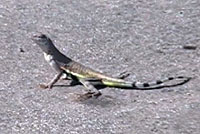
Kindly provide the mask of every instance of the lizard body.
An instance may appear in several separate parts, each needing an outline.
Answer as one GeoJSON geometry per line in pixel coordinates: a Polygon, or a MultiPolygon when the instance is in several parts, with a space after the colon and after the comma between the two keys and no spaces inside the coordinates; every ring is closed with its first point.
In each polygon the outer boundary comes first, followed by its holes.
{"type": "Polygon", "coordinates": [[[79,82],[86,87],[87,93],[83,95],[87,98],[94,96],[98,96],[101,95],[100,91],[95,87],[99,86],[103,86],[116,87],[126,89],[146,90],[153,89],[175,86],[183,84],[189,81],[192,78],[188,77],[179,76],[177,77],[170,77],[162,80],[158,80],[154,82],[147,83],[133,82],[126,81],[124,80],[124,76],[117,78],[110,77],[104,74],[94,70],[79,63],[75,61],[74,61],[60,52],[55,46],[50,38],[43,34],[38,34],[40,35],[34,35],[32,39],[43,51],[45,59],[58,73],[48,84],[41,84],[42,89],[43,88],[52,88],[53,86],[61,77],[70,79],[73,81],[77,81],[79,82]],[[173,80],[182,80],[182,81],[176,84],[170,85],[161,85],[164,83],[168,81],[172,81],[173,80]]]}

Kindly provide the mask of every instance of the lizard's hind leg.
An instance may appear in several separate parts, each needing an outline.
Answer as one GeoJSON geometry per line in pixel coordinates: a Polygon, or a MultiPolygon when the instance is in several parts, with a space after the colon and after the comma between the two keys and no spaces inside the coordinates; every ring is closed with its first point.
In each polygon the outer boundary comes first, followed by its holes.
{"type": "Polygon", "coordinates": [[[130,74],[131,73],[127,73],[126,71],[121,73],[120,72],[119,76],[118,76],[115,78],[122,79],[126,79],[130,74]]]}
{"type": "Polygon", "coordinates": [[[89,81],[86,81],[81,79],[80,81],[79,79],[80,83],[82,83],[84,85],[85,89],[87,92],[85,94],[79,95],[78,100],[86,100],[93,97],[97,98],[102,95],[100,91],[93,86],[89,81]]]}

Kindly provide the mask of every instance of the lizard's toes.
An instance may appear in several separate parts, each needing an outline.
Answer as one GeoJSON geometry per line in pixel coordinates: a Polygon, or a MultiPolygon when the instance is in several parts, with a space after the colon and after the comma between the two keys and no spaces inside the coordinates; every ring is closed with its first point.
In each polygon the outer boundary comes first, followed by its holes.
{"type": "Polygon", "coordinates": [[[79,101],[84,101],[89,99],[93,97],[97,98],[97,97],[101,95],[99,94],[97,94],[90,92],[83,94],[76,94],[77,96],[76,100],[79,101]]]}
{"type": "Polygon", "coordinates": [[[45,89],[49,88],[48,85],[44,84],[39,84],[39,87],[43,89],[45,89]]]}
{"type": "Polygon", "coordinates": [[[77,100],[80,101],[84,101],[89,99],[93,97],[94,96],[90,93],[85,93],[87,94],[82,94],[77,97],[77,100]]]}
{"type": "Polygon", "coordinates": [[[103,94],[100,92],[96,92],[98,93],[94,93],[93,96],[97,98],[103,94]]]}

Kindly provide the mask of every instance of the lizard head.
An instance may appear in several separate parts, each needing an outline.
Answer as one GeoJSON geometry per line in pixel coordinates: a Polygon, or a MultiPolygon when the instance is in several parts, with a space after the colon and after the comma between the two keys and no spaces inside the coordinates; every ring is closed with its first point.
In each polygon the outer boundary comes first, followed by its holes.
{"type": "Polygon", "coordinates": [[[49,51],[50,51],[53,44],[50,38],[49,38],[44,34],[40,34],[42,33],[34,35],[33,35],[32,39],[38,46],[39,44],[39,46],[45,53],[49,53],[49,51]]]}

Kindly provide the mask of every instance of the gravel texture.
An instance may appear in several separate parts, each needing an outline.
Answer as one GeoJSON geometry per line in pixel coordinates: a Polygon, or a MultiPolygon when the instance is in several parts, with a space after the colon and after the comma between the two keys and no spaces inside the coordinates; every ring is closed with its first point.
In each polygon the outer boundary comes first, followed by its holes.
{"type": "MultiPolygon", "coordinates": [[[[200,87],[199,83],[200,65],[200,1],[198,0],[0,0],[0,7],[0,108],[0,134],[199,134],[200,130],[200,87]],[[146,91],[128,91],[112,88],[106,88],[102,90],[103,96],[97,99],[92,99],[82,102],[78,102],[74,101],[74,93],[82,93],[84,87],[80,86],[70,87],[55,87],[51,90],[41,90],[38,86],[39,83],[48,82],[56,74],[45,61],[41,50],[32,42],[30,38],[36,32],[41,32],[46,34],[51,37],[58,48],[64,53],[75,60],[95,69],[114,76],[125,71],[132,73],[128,80],[149,81],[162,78],[169,76],[181,75],[195,77],[190,82],[184,85],[172,88],[166,88],[158,90],[146,91]]],[[[68,81],[62,81],[58,84],[68,84],[68,81]]]]}

